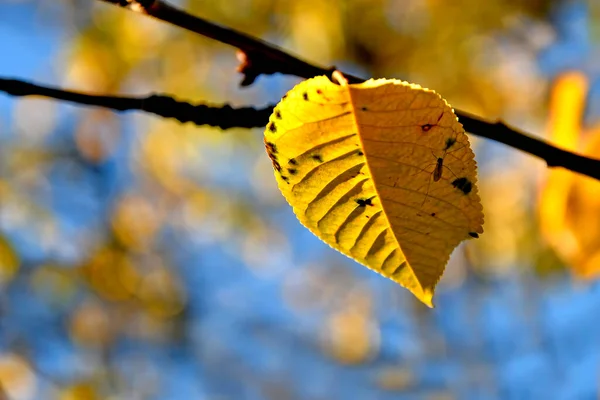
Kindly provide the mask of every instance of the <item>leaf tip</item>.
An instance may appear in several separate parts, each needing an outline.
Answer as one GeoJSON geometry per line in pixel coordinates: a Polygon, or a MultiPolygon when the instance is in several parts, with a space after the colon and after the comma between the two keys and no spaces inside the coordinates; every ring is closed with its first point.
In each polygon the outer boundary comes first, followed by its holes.
{"type": "Polygon", "coordinates": [[[431,290],[424,290],[421,294],[417,296],[418,299],[429,308],[433,309],[434,305],[432,301],[433,297],[433,291],[431,290]]]}

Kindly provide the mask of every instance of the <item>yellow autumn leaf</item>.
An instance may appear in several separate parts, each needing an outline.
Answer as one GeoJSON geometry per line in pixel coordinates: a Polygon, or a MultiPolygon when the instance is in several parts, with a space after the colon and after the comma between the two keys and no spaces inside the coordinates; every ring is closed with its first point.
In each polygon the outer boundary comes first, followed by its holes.
{"type": "Polygon", "coordinates": [[[436,92],[397,80],[370,80],[360,84],[334,84],[327,77],[321,76],[302,82],[290,91],[275,108],[265,131],[265,146],[272,161],[278,186],[302,224],[330,246],[375,271],[407,288],[421,301],[431,307],[435,287],[454,248],[462,241],[482,233],[483,215],[477,188],[476,164],[466,136],[451,107],[436,92]]]}

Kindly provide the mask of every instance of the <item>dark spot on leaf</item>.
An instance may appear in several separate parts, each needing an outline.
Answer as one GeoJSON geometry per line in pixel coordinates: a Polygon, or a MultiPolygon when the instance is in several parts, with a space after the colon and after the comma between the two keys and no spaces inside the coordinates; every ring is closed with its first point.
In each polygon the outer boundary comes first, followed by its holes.
{"type": "Polygon", "coordinates": [[[281,115],[280,111],[278,109],[276,112],[275,110],[275,115],[277,119],[281,119],[282,118],[281,115]]]}
{"type": "Polygon", "coordinates": [[[323,161],[322,157],[320,156],[322,155],[315,154],[317,155],[313,155],[312,158],[316,161],[320,163],[324,162],[323,161]]]}
{"type": "Polygon", "coordinates": [[[362,106],[364,107],[361,107],[362,112],[363,111],[367,111],[367,107],[366,106],[362,106]]]}
{"type": "Polygon", "coordinates": [[[303,99],[306,101],[308,101],[308,96],[307,92],[304,92],[303,95],[303,99]]]}
{"type": "Polygon", "coordinates": [[[272,132],[276,132],[276,127],[274,122],[271,122],[269,125],[269,130],[272,132]]]}
{"type": "Polygon", "coordinates": [[[368,205],[368,206],[372,206],[373,205],[371,199],[356,199],[355,201],[359,206],[364,207],[368,205]]]}
{"type": "Polygon", "coordinates": [[[433,125],[430,124],[426,124],[421,126],[422,130],[422,131],[426,132],[430,130],[431,129],[433,125]]]}
{"type": "Polygon", "coordinates": [[[287,170],[291,175],[295,175],[297,173],[297,169],[292,168],[288,168],[287,170]]]}
{"type": "MultiPolygon", "coordinates": [[[[274,169],[279,172],[281,171],[281,167],[279,163],[276,158],[271,158],[274,169]]],[[[283,175],[282,178],[284,178],[283,175]]]]}
{"type": "Polygon", "coordinates": [[[286,93],[282,98],[282,100],[287,98],[288,95],[286,93]]]}
{"type": "Polygon", "coordinates": [[[367,215],[365,217],[368,219],[371,217],[367,215]]]}
{"type": "Polygon", "coordinates": [[[273,154],[277,154],[277,148],[275,144],[271,142],[265,142],[265,146],[267,150],[267,151],[270,155],[273,154]]]}
{"type": "Polygon", "coordinates": [[[471,192],[472,188],[472,185],[470,181],[465,177],[461,178],[459,178],[454,180],[452,183],[453,186],[458,189],[462,191],[465,195],[471,192]]]}
{"type": "Polygon", "coordinates": [[[361,151],[360,151],[356,154],[359,156],[361,156],[365,154],[361,151]]]}
{"type": "Polygon", "coordinates": [[[436,213],[434,212],[430,214],[432,217],[435,217],[436,213]]]}
{"type": "Polygon", "coordinates": [[[289,178],[287,176],[281,175],[281,179],[285,181],[287,183],[289,183],[289,178]]]}
{"type": "Polygon", "coordinates": [[[479,235],[475,232],[469,232],[469,235],[474,238],[479,238],[479,235]]]}
{"type": "Polygon", "coordinates": [[[445,149],[443,150],[447,150],[451,147],[456,143],[456,139],[454,138],[449,138],[446,140],[445,149]]]}
{"type": "Polygon", "coordinates": [[[289,160],[289,164],[293,165],[297,165],[298,164],[296,160],[292,158],[292,159],[289,160]]]}
{"type": "Polygon", "coordinates": [[[273,167],[276,171],[280,171],[281,167],[278,161],[276,156],[277,150],[276,145],[270,142],[264,141],[265,145],[268,156],[271,160],[273,165],[273,167]]]}
{"type": "Polygon", "coordinates": [[[321,89],[317,89],[316,92],[318,94],[322,94],[322,93],[321,89]]]}

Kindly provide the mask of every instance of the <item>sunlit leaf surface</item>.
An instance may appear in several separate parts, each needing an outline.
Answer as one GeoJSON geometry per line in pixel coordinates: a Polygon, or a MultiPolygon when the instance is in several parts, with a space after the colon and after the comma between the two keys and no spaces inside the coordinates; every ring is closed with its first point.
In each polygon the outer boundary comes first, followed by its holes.
{"type": "Polygon", "coordinates": [[[402,81],[379,79],[355,85],[336,85],[323,76],[300,83],[282,99],[275,109],[265,131],[265,146],[272,161],[278,185],[301,222],[324,241],[339,251],[407,288],[426,305],[431,306],[435,286],[442,274],[451,252],[463,240],[476,237],[483,232],[483,214],[477,190],[476,164],[466,135],[449,105],[435,92],[402,81]]]}

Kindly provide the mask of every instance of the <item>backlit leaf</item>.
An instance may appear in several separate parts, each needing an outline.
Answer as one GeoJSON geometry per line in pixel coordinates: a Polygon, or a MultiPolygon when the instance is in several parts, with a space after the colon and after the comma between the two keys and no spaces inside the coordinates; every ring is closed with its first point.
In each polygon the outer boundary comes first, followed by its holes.
{"type": "Polygon", "coordinates": [[[476,164],[466,136],[451,107],[435,92],[398,80],[370,80],[360,84],[336,85],[323,76],[302,82],[289,92],[276,107],[265,130],[265,146],[272,161],[278,186],[301,222],[316,235],[335,249],[407,288],[426,305],[431,306],[434,289],[454,248],[462,241],[482,233],[483,215],[477,188],[476,164]]]}

